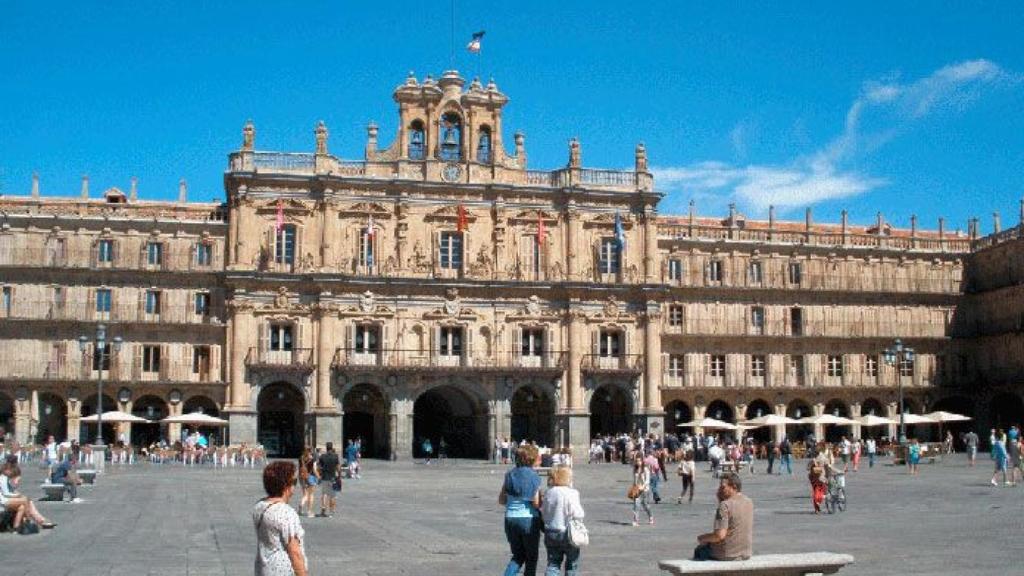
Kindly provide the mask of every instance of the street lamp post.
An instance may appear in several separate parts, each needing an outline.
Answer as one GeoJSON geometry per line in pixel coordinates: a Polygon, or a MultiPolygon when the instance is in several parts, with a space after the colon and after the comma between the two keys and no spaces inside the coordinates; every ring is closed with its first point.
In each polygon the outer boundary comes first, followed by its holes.
{"type": "MultiPolygon", "coordinates": [[[[97,415],[97,430],[95,446],[103,446],[104,442],[102,435],[103,391],[103,379],[104,365],[110,361],[111,351],[107,351],[107,340],[106,325],[100,323],[97,327],[93,342],[94,348],[94,354],[98,359],[98,374],[97,415]]],[[[87,351],[90,343],[87,336],[81,335],[79,339],[79,348],[83,353],[87,351]]],[[[118,351],[122,343],[122,337],[113,337],[111,344],[112,351],[118,351]]]]}
{"type": "Polygon", "coordinates": [[[900,339],[897,338],[891,347],[885,349],[883,353],[886,365],[895,366],[895,371],[897,383],[899,411],[899,443],[902,445],[906,443],[906,433],[904,411],[905,413],[901,368],[903,362],[913,363],[915,351],[911,348],[903,345],[900,339]]]}

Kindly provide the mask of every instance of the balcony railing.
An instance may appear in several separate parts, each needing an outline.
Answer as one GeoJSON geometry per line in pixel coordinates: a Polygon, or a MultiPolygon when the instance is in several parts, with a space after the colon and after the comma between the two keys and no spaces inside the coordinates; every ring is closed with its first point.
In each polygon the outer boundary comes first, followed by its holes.
{"type": "Polygon", "coordinates": [[[720,280],[714,280],[700,271],[693,271],[683,274],[681,278],[670,278],[667,272],[663,274],[662,281],[670,285],[688,288],[711,288],[720,289],[735,288],[755,290],[794,290],[853,292],[916,293],[941,294],[959,294],[963,285],[962,278],[921,278],[904,275],[884,274],[873,275],[871,270],[865,269],[863,274],[820,274],[802,273],[799,282],[792,282],[788,272],[763,272],[760,279],[751,278],[746,274],[737,275],[733,274],[727,275],[720,280]]]}
{"type": "Polygon", "coordinates": [[[294,348],[290,350],[272,350],[265,348],[251,347],[246,358],[246,365],[253,367],[291,368],[301,370],[312,370],[314,366],[313,348],[294,348]]]}
{"type": "Polygon", "coordinates": [[[644,355],[640,354],[624,354],[616,356],[606,356],[598,354],[591,354],[583,356],[581,370],[588,372],[607,372],[640,373],[644,371],[644,355]]]}
{"type": "Polygon", "coordinates": [[[524,356],[520,354],[505,352],[487,355],[477,353],[456,355],[433,354],[417,349],[391,349],[373,352],[354,349],[337,348],[332,363],[335,368],[343,370],[374,368],[401,369],[422,369],[426,368],[451,369],[516,370],[561,372],[566,368],[567,356],[566,352],[547,352],[538,356],[524,356]]]}
{"type": "Polygon", "coordinates": [[[673,325],[665,320],[661,331],[664,336],[742,336],[840,338],[947,338],[950,334],[950,329],[944,321],[928,322],[900,322],[896,317],[874,321],[839,321],[827,320],[813,321],[805,320],[802,324],[795,326],[787,321],[768,321],[758,327],[749,321],[724,319],[709,317],[685,318],[681,325],[673,325]]]}
{"type": "Polygon", "coordinates": [[[170,271],[217,272],[223,269],[223,263],[219,255],[212,256],[208,264],[200,263],[191,249],[184,253],[165,251],[157,262],[151,264],[148,255],[137,250],[125,250],[113,257],[110,262],[100,262],[97,251],[89,249],[58,249],[37,246],[0,249],[0,267],[73,269],[94,270],[170,271]]]}
{"type": "MultiPolygon", "coordinates": [[[[191,362],[159,362],[154,370],[144,370],[141,361],[132,362],[128,357],[119,358],[115,355],[103,372],[103,380],[111,382],[175,382],[218,383],[222,380],[214,369],[204,367],[196,373],[191,362]]],[[[0,363],[0,378],[60,381],[96,381],[100,374],[98,370],[94,370],[91,359],[87,357],[85,361],[40,361],[29,358],[0,363]]]]}
{"type": "MultiPolygon", "coordinates": [[[[865,372],[846,371],[839,374],[831,373],[826,370],[800,372],[792,370],[781,372],[767,372],[761,376],[755,376],[748,370],[726,371],[721,377],[704,371],[689,373],[683,372],[675,374],[664,370],[662,377],[662,388],[791,388],[896,387],[896,377],[890,372],[884,372],[871,375],[865,372]]],[[[938,374],[921,370],[910,376],[900,376],[903,386],[918,387],[937,385],[941,384],[938,374]]]]}
{"type": "Polygon", "coordinates": [[[98,310],[95,304],[78,301],[69,301],[56,303],[44,301],[22,301],[15,298],[9,311],[0,308],[0,319],[91,322],[96,321],[124,323],[161,324],[205,324],[216,325],[223,324],[225,309],[220,305],[207,307],[205,313],[201,312],[197,313],[194,304],[183,305],[179,304],[174,305],[164,304],[148,313],[145,306],[138,303],[115,303],[107,310],[98,310]]]}

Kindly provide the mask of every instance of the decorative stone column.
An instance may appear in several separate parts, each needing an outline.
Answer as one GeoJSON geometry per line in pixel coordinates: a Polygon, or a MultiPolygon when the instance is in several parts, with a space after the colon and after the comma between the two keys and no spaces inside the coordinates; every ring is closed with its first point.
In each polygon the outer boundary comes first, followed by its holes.
{"type": "Polygon", "coordinates": [[[897,402],[891,402],[886,405],[886,417],[894,421],[894,423],[887,426],[888,430],[888,436],[891,441],[898,438],[899,407],[897,402]]]}
{"type": "MultiPolygon", "coordinates": [[[[854,403],[850,405],[850,417],[855,420],[859,419],[862,411],[862,407],[860,403],[854,403]]],[[[852,439],[861,438],[862,429],[859,423],[850,426],[851,430],[852,439]]]]}
{"type": "MultiPolygon", "coordinates": [[[[167,434],[168,436],[167,441],[172,445],[181,438],[181,423],[172,423],[167,425],[168,429],[167,434]]],[[[180,401],[175,403],[168,403],[168,416],[180,416],[183,411],[183,402],[180,401]]],[[[232,443],[237,444],[233,436],[230,439],[232,443]]]]}
{"type": "Polygon", "coordinates": [[[413,401],[405,398],[391,400],[389,416],[390,445],[392,460],[411,460],[413,456],[412,448],[413,438],[413,401]]]}
{"type": "Polygon", "coordinates": [[[662,378],[661,365],[661,343],[659,325],[661,321],[661,310],[656,302],[648,302],[645,316],[644,335],[645,370],[642,382],[643,389],[641,396],[643,404],[643,413],[647,421],[646,430],[664,436],[664,413],[661,401],[660,387],[662,378]]]}
{"type": "Polygon", "coordinates": [[[581,371],[585,336],[584,313],[571,305],[567,317],[568,363],[563,381],[565,388],[566,408],[561,417],[560,428],[567,430],[568,442],[575,454],[583,454],[588,450],[590,441],[589,414],[584,406],[585,392],[581,371]]]}
{"type": "Polygon", "coordinates": [[[16,397],[14,402],[15,414],[15,426],[14,435],[16,440],[19,444],[26,445],[31,443],[31,408],[30,393],[27,389],[19,388],[15,393],[16,397]]]}
{"type": "Polygon", "coordinates": [[[67,440],[81,442],[80,435],[81,403],[77,398],[69,399],[66,405],[66,414],[67,440]]]}
{"type": "Polygon", "coordinates": [[[336,408],[331,391],[333,352],[331,336],[337,333],[337,317],[332,309],[321,306],[316,310],[317,334],[316,356],[315,401],[313,411],[316,441],[317,446],[322,446],[331,441],[335,446],[343,447],[342,415],[336,408]]]}
{"type": "MultiPolygon", "coordinates": [[[[816,441],[820,442],[824,440],[824,429],[823,425],[819,424],[814,424],[814,433],[816,441]]],[[[819,416],[824,414],[825,409],[825,405],[822,403],[817,403],[811,406],[815,416],[819,416]]]]}
{"type": "MultiPolygon", "coordinates": [[[[693,407],[693,420],[698,421],[704,418],[706,414],[707,406],[698,399],[695,403],[693,407]]],[[[692,432],[695,436],[699,434],[703,433],[703,429],[700,427],[694,427],[692,432]]]]}
{"type": "MultiPolygon", "coordinates": [[[[772,427],[772,440],[777,444],[781,442],[786,433],[786,425],[777,425],[772,427]]],[[[786,416],[786,404],[782,403],[777,403],[774,408],[775,414],[781,416],[786,416]]]]}
{"type": "Polygon", "coordinates": [[[231,314],[228,320],[230,327],[230,372],[229,391],[230,403],[225,408],[228,417],[230,442],[234,444],[246,443],[254,445],[257,441],[257,421],[255,409],[250,400],[250,384],[245,380],[248,345],[253,335],[257,333],[257,328],[250,303],[233,301],[230,306],[231,314]]]}

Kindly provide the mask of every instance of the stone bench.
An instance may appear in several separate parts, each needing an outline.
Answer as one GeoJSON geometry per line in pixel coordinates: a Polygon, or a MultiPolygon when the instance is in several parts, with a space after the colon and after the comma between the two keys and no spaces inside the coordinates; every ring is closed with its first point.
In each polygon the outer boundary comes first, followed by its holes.
{"type": "Polygon", "coordinates": [[[715,561],[669,560],[659,562],[659,568],[674,575],[709,576],[736,576],[747,575],[770,576],[807,576],[833,574],[854,561],[852,555],[824,552],[813,553],[756,555],[747,560],[737,561],[715,561]]]}
{"type": "Polygon", "coordinates": [[[52,501],[63,501],[65,489],[65,485],[46,482],[42,484],[41,487],[45,495],[43,500],[52,501]]]}
{"type": "Polygon", "coordinates": [[[94,484],[96,479],[97,473],[96,469],[81,469],[77,471],[79,477],[83,483],[88,484],[94,484]]]}

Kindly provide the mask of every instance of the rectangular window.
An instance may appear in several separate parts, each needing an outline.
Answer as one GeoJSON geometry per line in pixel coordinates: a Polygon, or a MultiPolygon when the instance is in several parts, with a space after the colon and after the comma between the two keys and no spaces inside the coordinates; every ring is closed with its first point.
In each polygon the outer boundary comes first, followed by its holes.
{"type": "Polygon", "coordinates": [[[619,244],[615,238],[602,238],[600,243],[599,266],[599,272],[602,274],[619,274],[621,266],[621,253],[619,244]]]}
{"type": "Polygon", "coordinates": [[[210,366],[210,350],[209,346],[194,346],[193,351],[192,372],[196,374],[204,374],[208,373],[210,366]]]}
{"type": "Polygon", "coordinates": [[[684,320],[684,309],[682,305],[671,305],[669,308],[669,325],[675,327],[682,327],[684,320]]]}
{"type": "Polygon", "coordinates": [[[599,333],[599,355],[602,357],[620,357],[621,351],[621,347],[622,333],[617,331],[603,330],[599,333]]]}
{"type": "Polygon", "coordinates": [[[357,353],[377,353],[379,350],[379,327],[372,325],[356,325],[355,346],[357,353]]]}
{"type": "Polygon", "coordinates": [[[446,327],[440,328],[440,345],[439,352],[441,356],[461,356],[462,352],[462,328],[458,327],[446,327]]]}
{"type": "Polygon", "coordinates": [[[750,375],[754,377],[764,377],[766,372],[766,358],[762,355],[753,355],[751,358],[751,371],[750,375]]]}
{"type": "Polygon", "coordinates": [[[143,349],[142,368],[144,372],[153,373],[160,371],[160,347],[153,345],[145,345],[143,349]]]}
{"type": "Polygon", "coordinates": [[[294,264],[295,260],[296,240],[296,227],[293,225],[284,225],[280,230],[275,233],[276,238],[274,260],[275,264],[285,264],[289,265],[294,264]]]}
{"type": "Polygon", "coordinates": [[[539,235],[532,235],[532,248],[531,271],[535,274],[539,274],[542,268],[543,253],[541,239],[539,235]]]}
{"type": "Polygon", "coordinates": [[[99,263],[113,263],[113,257],[114,245],[113,240],[108,239],[104,239],[99,241],[97,249],[97,259],[99,263]]]}
{"type": "Polygon", "coordinates": [[[210,312],[210,305],[211,295],[207,292],[197,292],[194,297],[194,306],[195,314],[201,316],[208,316],[210,312]]]}
{"type": "Polygon", "coordinates": [[[726,364],[724,355],[711,355],[709,365],[710,375],[713,377],[725,377],[725,368],[726,364]]]}
{"type": "Polygon", "coordinates": [[[541,357],[544,345],[544,331],[541,329],[525,329],[522,331],[521,350],[521,355],[525,357],[541,357]]]}
{"type": "Polygon", "coordinates": [[[843,376],[843,357],[839,355],[829,355],[827,358],[827,372],[828,376],[833,377],[843,376]]]}
{"type": "Polygon", "coordinates": [[[376,236],[364,228],[360,233],[359,238],[359,265],[364,267],[371,268],[375,265],[374,240],[376,236]]]}
{"type": "Polygon", "coordinates": [[[159,315],[161,310],[161,293],[158,291],[150,290],[145,292],[145,313],[148,315],[159,315]]]}
{"type": "Polygon", "coordinates": [[[195,254],[195,262],[197,266],[210,266],[212,263],[212,257],[213,247],[211,244],[201,243],[196,245],[195,254]]]}
{"type": "Polygon", "coordinates": [[[877,356],[871,355],[867,355],[865,358],[865,371],[867,376],[873,378],[878,376],[878,360],[877,356]]]}
{"type": "Polygon", "coordinates": [[[723,277],[724,277],[723,262],[719,260],[713,260],[708,265],[708,278],[709,282],[717,283],[722,281],[723,277]]]}
{"type": "Polygon", "coordinates": [[[108,313],[111,311],[112,303],[112,294],[110,289],[96,289],[96,312],[103,313],[108,313]]]}
{"type": "Polygon", "coordinates": [[[914,364],[913,360],[909,360],[905,358],[901,357],[899,364],[899,371],[901,377],[910,377],[914,376],[914,364]]]}
{"type": "Polygon", "coordinates": [[[667,371],[669,376],[675,378],[682,377],[684,373],[684,356],[680,355],[670,355],[668,359],[668,364],[667,371]]]}
{"type": "Polygon", "coordinates": [[[668,261],[668,267],[669,279],[674,281],[678,281],[682,279],[682,262],[677,259],[673,259],[668,261]]]}
{"type": "Polygon", "coordinates": [[[789,364],[790,370],[798,379],[802,379],[804,371],[804,357],[801,355],[791,355],[789,358],[789,364]]]}
{"type": "Polygon", "coordinates": [[[748,282],[752,285],[758,285],[762,284],[763,280],[762,263],[759,261],[753,261],[749,263],[748,270],[748,282]]]}
{"type": "Polygon", "coordinates": [[[94,343],[93,347],[92,364],[92,371],[106,370],[110,370],[110,361],[111,345],[108,343],[101,347],[97,347],[94,343]]]}
{"type": "Polygon", "coordinates": [[[292,351],[294,346],[293,339],[293,326],[290,324],[272,324],[270,327],[270,350],[275,351],[292,351]]]}
{"type": "Polygon", "coordinates": [[[462,265],[463,237],[461,232],[440,232],[439,253],[439,264],[442,269],[461,269],[462,265]]]}
{"type": "Polygon", "coordinates": [[[2,290],[2,302],[0,305],[5,316],[9,317],[11,315],[12,305],[12,299],[13,297],[12,288],[8,286],[4,286],[2,290]]]}
{"type": "Polygon", "coordinates": [[[156,242],[149,242],[147,245],[147,264],[151,266],[158,266],[162,265],[162,259],[163,247],[162,243],[156,242]]]}
{"type": "Polygon", "coordinates": [[[758,306],[756,306],[751,309],[751,327],[753,334],[762,335],[765,333],[765,308],[758,306]]]}
{"type": "Polygon", "coordinates": [[[802,278],[802,268],[800,262],[790,262],[788,266],[788,277],[789,283],[796,285],[800,285],[802,278]]]}
{"type": "Polygon", "coordinates": [[[802,336],[803,334],[802,309],[795,307],[790,309],[790,317],[791,335],[796,336],[802,336]]]}

